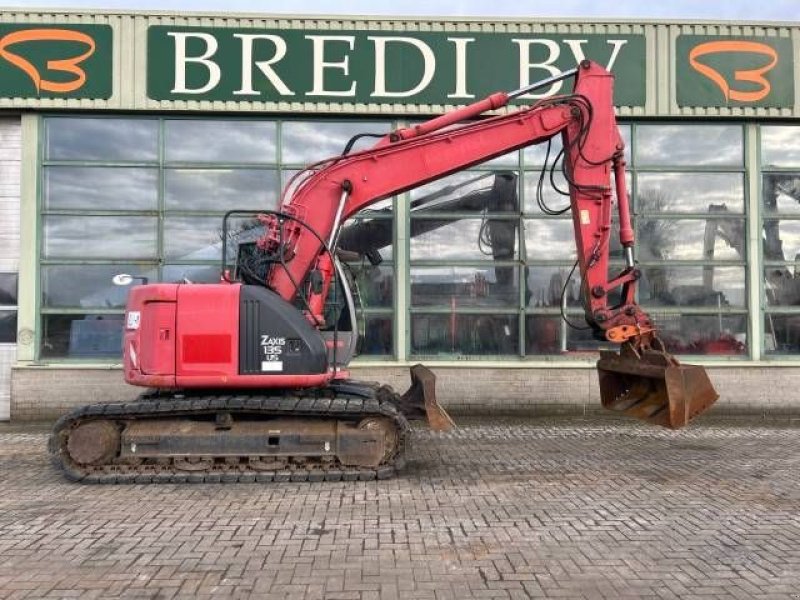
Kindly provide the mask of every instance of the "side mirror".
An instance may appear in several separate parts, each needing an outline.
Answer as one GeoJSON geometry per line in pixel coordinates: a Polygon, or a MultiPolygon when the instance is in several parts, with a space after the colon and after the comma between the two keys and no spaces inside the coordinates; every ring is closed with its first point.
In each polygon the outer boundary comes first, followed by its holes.
{"type": "Polygon", "coordinates": [[[131,284],[134,278],[128,274],[122,273],[114,276],[112,279],[113,284],[119,286],[127,286],[131,284]]]}

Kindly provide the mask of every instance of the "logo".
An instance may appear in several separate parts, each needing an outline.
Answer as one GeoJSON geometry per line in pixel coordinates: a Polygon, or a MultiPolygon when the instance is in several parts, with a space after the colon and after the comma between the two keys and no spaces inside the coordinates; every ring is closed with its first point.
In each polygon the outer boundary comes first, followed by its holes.
{"type": "Polygon", "coordinates": [[[760,42],[731,40],[733,41],[714,41],[699,44],[690,50],[689,61],[693,69],[706,76],[718,86],[727,100],[734,100],[742,102],[757,102],[767,97],[771,90],[771,83],[763,76],[778,64],[778,55],[775,49],[768,45],[760,42]],[[766,56],[766,63],[758,68],[744,69],[736,69],[733,74],[736,81],[750,82],[758,86],[757,90],[747,91],[732,89],[729,83],[721,73],[710,66],[699,62],[700,57],[720,53],[751,53],[766,56]]]}
{"type": "Polygon", "coordinates": [[[65,29],[31,29],[17,31],[6,35],[0,38],[0,56],[26,73],[31,79],[36,87],[37,93],[42,90],[60,93],[70,92],[80,89],[86,81],[86,73],[79,65],[95,52],[96,46],[94,40],[87,34],[77,31],[65,29]],[[60,82],[44,79],[34,64],[22,56],[11,51],[9,47],[27,42],[48,41],[55,41],[78,42],[88,48],[82,54],[69,58],[48,60],[46,66],[48,70],[66,73],[73,76],[66,81],[60,82]]]}
{"type": "Polygon", "coordinates": [[[772,107],[791,108],[794,103],[794,58],[791,38],[761,36],[743,37],[692,35],[679,35],[675,41],[676,99],[679,107],[772,107]]]}
{"type": "Polygon", "coordinates": [[[36,97],[71,98],[109,98],[112,90],[112,31],[110,25],[47,25],[0,24],[0,96],[16,98],[36,97]]]}

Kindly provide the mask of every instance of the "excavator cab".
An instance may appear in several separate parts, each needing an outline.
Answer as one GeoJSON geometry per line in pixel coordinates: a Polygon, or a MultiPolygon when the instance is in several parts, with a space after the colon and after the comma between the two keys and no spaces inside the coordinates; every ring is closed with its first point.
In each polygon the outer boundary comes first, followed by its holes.
{"type": "Polygon", "coordinates": [[[657,425],[673,429],[682,428],[712,405],[718,397],[703,367],[680,364],[678,360],[666,352],[659,339],[654,337],[642,345],[631,341],[624,342],[619,352],[603,351],[597,364],[602,407],[657,425]]]}

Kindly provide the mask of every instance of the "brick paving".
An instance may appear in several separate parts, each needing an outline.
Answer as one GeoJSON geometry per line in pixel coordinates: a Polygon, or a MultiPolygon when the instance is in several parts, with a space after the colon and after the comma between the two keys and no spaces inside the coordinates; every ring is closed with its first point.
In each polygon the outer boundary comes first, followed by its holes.
{"type": "Polygon", "coordinates": [[[506,598],[673,598],[800,599],[800,426],[789,423],[704,420],[684,432],[670,432],[625,421],[570,419],[460,421],[461,428],[450,434],[418,433],[403,477],[378,482],[128,486],[82,486],[63,482],[45,459],[45,432],[40,428],[0,426],[0,598],[326,598],[330,600],[506,598]]]}

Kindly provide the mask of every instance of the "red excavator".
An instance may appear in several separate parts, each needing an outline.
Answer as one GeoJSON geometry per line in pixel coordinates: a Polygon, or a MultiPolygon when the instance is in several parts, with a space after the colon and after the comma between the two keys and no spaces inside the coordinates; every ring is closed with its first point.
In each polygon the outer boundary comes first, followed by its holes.
{"type": "Polygon", "coordinates": [[[279,210],[258,214],[258,239],[239,245],[235,269],[225,268],[227,251],[223,234],[223,281],[213,284],[165,283],[140,285],[130,290],[124,325],[124,373],[127,383],[152,388],[135,402],[83,406],[63,416],[55,425],[48,445],[52,459],[69,479],[87,482],[183,482],[364,480],[389,477],[402,467],[410,419],[426,419],[434,430],[451,428],[452,420],[436,401],[433,374],[420,364],[411,369],[412,387],[402,396],[386,386],[351,380],[346,367],[354,352],[355,327],[338,327],[343,320],[326,314],[329,299],[341,290],[353,324],[353,298],[336,251],[343,222],[376,202],[514,150],[562,135],[564,176],[568,182],[586,320],[598,338],[621,345],[619,352],[603,351],[597,366],[603,406],[665,427],[681,428],[718,398],[703,368],[681,364],[664,350],[651,319],[634,300],[640,272],[635,263],[622,142],[613,110],[613,75],[587,60],[575,69],[509,93],[501,92],[423,123],[388,133],[367,150],[351,152],[355,137],[342,154],[310,167],[285,191],[279,210]],[[513,112],[476,119],[554,81],[574,77],[574,93],[547,98],[513,112]],[[609,247],[614,194],[617,201],[625,267],[619,274],[609,277],[609,247]]]}

